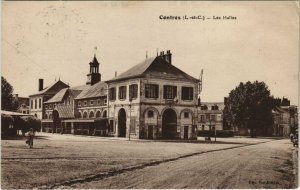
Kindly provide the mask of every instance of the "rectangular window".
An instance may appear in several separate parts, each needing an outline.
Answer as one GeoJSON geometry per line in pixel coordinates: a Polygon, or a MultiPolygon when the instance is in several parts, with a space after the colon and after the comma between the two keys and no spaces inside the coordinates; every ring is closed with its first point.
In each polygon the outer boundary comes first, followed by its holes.
{"type": "Polygon", "coordinates": [[[114,130],[114,120],[110,120],[109,123],[109,132],[113,132],[114,130]]]}
{"type": "Polygon", "coordinates": [[[126,86],[120,86],[119,89],[119,99],[121,100],[126,99],[126,86]]]}
{"type": "Polygon", "coordinates": [[[30,104],[31,109],[33,109],[33,99],[32,101],[31,99],[30,104]]]}
{"type": "Polygon", "coordinates": [[[37,99],[35,99],[35,109],[37,109],[37,99]]]}
{"type": "Polygon", "coordinates": [[[212,114],[211,117],[211,121],[216,121],[216,115],[212,114]]]}
{"type": "Polygon", "coordinates": [[[104,105],[107,105],[107,99],[104,99],[104,105]]]}
{"type": "Polygon", "coordinates": [[[48,109],[48,107],[49,106],[45,105],[45,109],[48,109]]]}
{"type": "Polygon", "coordinates": [[[202,105],[201,108],[201,110],[208,110],[208,107],[206,105],[202,105]]]}
{"type": "Polygon", "coordinates": [[[41,104],[41,99],[39,99],[39,108],[41,108],[42,102],[41,104]]]}
{"type": "Polygon", "coordinates": [[[201,122],[205,121],[205,115],[200,115],[200,121],[203,121],[201,122]]]}
{"type": "Polygon", "coordinates": [[[218,110],[219,109],[217,105],[213,105],[212,107],[211,105],[211,110],[218,110]]]}
{"type": "Polygon", "coordinates": [[[50,109],[52,109],[52,105],[50,103],[49,108],[50,109]]]}
{"type": "Polygon", "coordinates": [[[209,121],[210,119],[210,114],[206,114],[206,120],[209,121]]]}
{"type": "Polygon", "coordinates": [[[78,101],[78,107],[82,106],[81,105],[81,101],[78,101]]]}
{"type": "Polygon", "coordinates": [[[164,87],[163,91],[164,89],[163,93],[164,91],[163,95],[164,99],[174,99],[177,95],[177,88],[176,86],[164,85],[164,87]]]}
{"type": "Polygon", "coordinates": [[[129,96],[132,100],[133,99],[137,98],[138,90],[138,85],[137,84],[133,84],[129,86],[129,96]]]}
{"type": "Polygon", "coordinates": [[[100,105],[100,99],[97,100],[97,105],[100,105]]]}
{"type": "Polygon", "coordinates": [[[87,106],[87,101],[84,101],[84,106],[87,106]]]}
{"type": "Polygon", "coordinates": [[[182,97],[182,100],[193,100],[193,87],[182,87],[182,91],[181,93],[182,97]]]}
{"type": "Polygon", "coordinates": [[[93,105],[93,100],[90,100],[90,105],[93,105]]]}
{"type": "Polygon", "coordinates": [[[145,84],[145,97],[148,98],[158,98],[158,92],[159,86],[156,84],[145,84]]]}
{"type": "Polygon", "coordinates": [[[116,100],[116,88],[114,87],[115,88],[110,88],[109,91],[109,100],[116,100]]]}
{"type": "Polygon", "coordinates": [[[189,118],[189,112],[184,112],[184,118],[189,118]]]}

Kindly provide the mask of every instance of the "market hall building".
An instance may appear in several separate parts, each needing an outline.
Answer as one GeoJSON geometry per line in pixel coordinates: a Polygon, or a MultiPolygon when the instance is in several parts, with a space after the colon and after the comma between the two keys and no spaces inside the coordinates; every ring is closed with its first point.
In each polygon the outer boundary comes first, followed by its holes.
{"type": "Polygon", "coordinates": [[[197,101],[199,80],[189,75],[172,65],[172,55],[169,50],[167,53],[161,52],[159,56],[147,59],[141,63],[134,66],[118,76],[106,82],[108,85],[108,107],[110,120],[113,120],[113,124],[114,136],[123,137],[128,137],[146,139],[197,139],[197,101]]]}
{"type": "Polygon", "coordinates": [[[93,59],[89,64],[90,68],[87,77],[87,81],[85,85],[63,88],[48,100],[44,104],[44,116],[42,122],[42,131],[44,132],[77,134],[86,135],[94,135],[98,134],[103,136],[108,135],[107,104],[107,84],[101,81],[101,75],[99,72],[99,63],[95,55],[93,59]]]}

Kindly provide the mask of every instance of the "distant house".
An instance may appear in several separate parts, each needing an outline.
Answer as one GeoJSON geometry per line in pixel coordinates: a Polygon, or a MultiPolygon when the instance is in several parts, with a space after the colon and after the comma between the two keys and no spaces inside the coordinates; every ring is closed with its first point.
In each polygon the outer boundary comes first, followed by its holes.
{"type": "Polygon", "coordinates": [[[298,118],[297,107],[295,106],[279,106],[281,107],[277,107],[272,110],[273,120],[274,118],[273,131],[273,135],[276,136],[288,137],[292,131],[293,129],[298,127],[298,118]]]}
{"type": "Polygon", "coordinates": [[[200,131],[217,129],[215,130],[223,130],[223,118],[224,102],[202,102],[197,111],[198,120],[198,124],[197,124],[199,132],[200,131]]]}
{"type": "Polygon", "coordinates": [[[19,97],[18,94],[15,94],[15,97],[19,104],[19,109],[18,107],[17,112],[27,114],[29,114],[29,98],[27,97],[19,97]]]}
{"type": "Polygon", "coordinates": [[[30,114],[40,119],[42,119],[44,118],[44,114],[45,108],[44,110],[43,104],[61,90],[61,89],[69,87],[68,85],[63,82],[59,80],[57,81],[45,88],[43,88],[43,79],[39,79],[39,83],[38,92],[33,94],[29,96],[29,109],[30,114]]]}

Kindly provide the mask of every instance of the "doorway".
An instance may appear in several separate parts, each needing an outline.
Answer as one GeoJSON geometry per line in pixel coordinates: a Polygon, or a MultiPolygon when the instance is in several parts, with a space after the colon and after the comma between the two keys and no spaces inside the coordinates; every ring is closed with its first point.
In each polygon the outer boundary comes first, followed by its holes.
{"type": "Polygon", "coordinates": [[[172,139],[176,138],[177,134],[177,117],[176,113],[173,109],[169,108],[170,109],[166,109],[163,113],[162,120],[162,137],[165,139],[172,139]]]}

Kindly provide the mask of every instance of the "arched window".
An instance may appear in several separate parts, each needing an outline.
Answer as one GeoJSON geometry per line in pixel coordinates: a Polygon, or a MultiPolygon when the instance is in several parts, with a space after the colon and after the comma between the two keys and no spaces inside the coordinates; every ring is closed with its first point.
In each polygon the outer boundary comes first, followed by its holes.
{"type": "Polygon", "coordinates": [[[107,117],[107,112],[106,109],[103,113],[103,117],[107,117]]]}
{"type": "Polygon", "coordinates": [[[81,112],[78,112],[77,115],[78,118],[82,118],[82,116],[81,112]]]}
{"type": "Polygon", "coordinates": [[[49,117],[49,119],[52,119],[52,114],[50,112],[49,117]]]}
{"type": "Polygon", "coordinates": [[[48,119],[48,114],[45,114],[44,118],[47,119],[48,119]]]}
{"type": "Polygon", "coordinates": [[[88,115],[87,112],[84,112],[83,114],[83,118],[87,118],[88,115]]]}
{"type": "Polygon", "coordinates": [[[89,118],[93,118],[94,116],[94,112],[92,110],[89,115],[89,118]]]}
{"type": "Polygon", "coordinates": [[[98,110],[96,113],[96,118],[98,118],[102,115],[99,113],[102,113],[98,110]]]}

